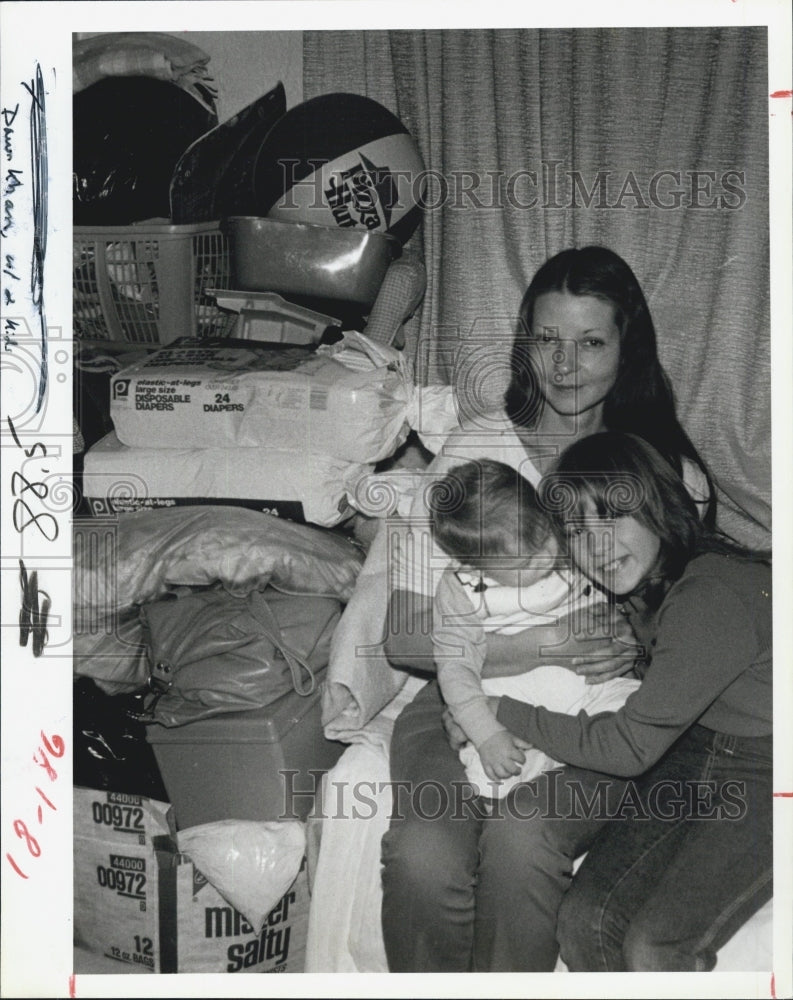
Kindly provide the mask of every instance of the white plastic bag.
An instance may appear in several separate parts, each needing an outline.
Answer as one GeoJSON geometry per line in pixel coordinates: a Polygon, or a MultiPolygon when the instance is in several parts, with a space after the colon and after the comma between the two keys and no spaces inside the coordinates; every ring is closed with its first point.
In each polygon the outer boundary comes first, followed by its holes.
{"type": "Polygon", "coordinates": [[[304,825],[298,821],[276,822],[224,820],[182,830],[177,835],[177,845],[180,851],[188,855],[196,867],[214,887],[259,933],[266,917],[296,879],[305,853],[306,842],[304,825]]]}
{"type": "Polygon", "coordinates": [[[423,446],[434,455],[438,454],[449,434],[460,426],[457,401],[454,386],[434,384],[415,389],[407,415],[408,424],[417,434],[423,446]]]}

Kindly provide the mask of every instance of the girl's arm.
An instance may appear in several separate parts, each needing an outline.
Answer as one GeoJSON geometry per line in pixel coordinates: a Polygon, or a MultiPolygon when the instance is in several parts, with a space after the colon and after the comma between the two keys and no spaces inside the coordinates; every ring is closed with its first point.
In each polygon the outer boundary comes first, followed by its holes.
{"type": "Polygon", "coordinates": [[[567,763],[621,776],[639,775],[655,762],[758,656],[758,642],[753,621],[745,602],[713,575],[700,574],[681,581],[670,590],[659,615],[657,639],[650,667],[640,687],[618,712],[589,716],[583,712],[571,717],[503,697],[496,716],[510,731],[532,743],[552,757],[567,763]]]}

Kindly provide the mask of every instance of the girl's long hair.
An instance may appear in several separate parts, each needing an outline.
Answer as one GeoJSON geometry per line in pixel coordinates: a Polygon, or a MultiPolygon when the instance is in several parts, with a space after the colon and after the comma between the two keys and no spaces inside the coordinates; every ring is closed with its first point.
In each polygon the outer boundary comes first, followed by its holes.
{"type": "Polygon", "coordinates": [[[677,418],[671,386],[658,358],[656,335],[650,311],[638,280],[626,262],[614,252],[602,246],[566,249],[551,258],[537,271],[522,300],[519,317],[519,329],[514,341],[511,362],[511,379],[505,394],[505,410],[515,425],[534,426],[542,401],[531,351],[534,306],[539,295],[553,291],[593,296],[612,303],[615,308],[615,320],[620,336],[620,360],[616,382],[604,400],[603,418],[606,428],[636,434],[648,441],[682,474],[682,457],[692,460],[705,475],[709,490],[709,502],[704,521],[712,527],[715,523],[715,487],[705,464],[677,418]]]}
{"type": "Polygon", "coordinates": [[[667,580],[677,579],[691,558],[709,552],[767,561],[771,553],[748,549],[702,520],[691,497],[676,470],[649,442],[634,434],[616,431],[605,431],[583,438],[569,446],[559,458],[553,471],[542,479],[539,491],[541,504],[549,515],[561,544],[567,546],[570,522],[591,523],[592,518],[615,518],[631,515],[656,535],[661,543],[659,573],[667,580]]]}

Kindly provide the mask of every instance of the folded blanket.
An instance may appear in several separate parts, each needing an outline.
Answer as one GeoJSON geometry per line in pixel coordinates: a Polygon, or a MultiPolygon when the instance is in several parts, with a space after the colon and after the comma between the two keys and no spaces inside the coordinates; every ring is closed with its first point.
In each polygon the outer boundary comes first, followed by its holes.
{"type": "Polygon", "coordinates": [[[307,943],[305,972],[310,973],[388,972],[380,924],[382,893],[380,878],[380,840],[388,827],[391,804],[388,757],[382,748],[359,745],[349,747],[333,770],[333,790],[329,793],[323,782],[326,817],[321,823],[321,845],[313,884],[307,943]],[[362,775],[365,781],[366,803],[355,802],[353,789],[361,787],[362,775]]]}
{"type": "Polygon", "coordinates": [[[349,747],[331,771],[323,777],[321,814],[309,816],[307,838],[314,843],[315,859],[306,954],[306,972],[388,972],[380,924],[382,889],[380,877],[380,841],[389,824],[392,804],[388,750],[394,720],[427,681],[409,676],[397,695],[366,727],[365,731],[351,734],[358,744],[349,747]]]}
{"type": "Polygon", "coordinates": [[[383,650],[385,621],[388,603],[387,542],[386,521],[379,525],[352,595],[335,630],[331,645],[330,660],[323,700],[322,722],[328,739],[351,743],[360,742],[385,745],[390,741],[390,729],[380,718],[371,726],[364,728],[400,691],[409,677],[406,673],[391,666],[383,650]]]}

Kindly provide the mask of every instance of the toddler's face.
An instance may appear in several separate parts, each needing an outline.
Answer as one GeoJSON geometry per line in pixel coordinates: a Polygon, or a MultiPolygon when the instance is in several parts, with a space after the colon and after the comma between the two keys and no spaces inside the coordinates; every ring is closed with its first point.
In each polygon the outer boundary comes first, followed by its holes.
{"type": "Polygon", "coordinates": [[[553,572],[558,555],[558,546],[555,538],[551,535],[537,552],[526,559],[522,565],[487,566],[482,569],[482,574],[486,579],[490,579],[502,586],[527,588],[548,576],[553,572]]]}

